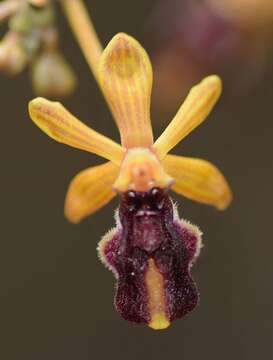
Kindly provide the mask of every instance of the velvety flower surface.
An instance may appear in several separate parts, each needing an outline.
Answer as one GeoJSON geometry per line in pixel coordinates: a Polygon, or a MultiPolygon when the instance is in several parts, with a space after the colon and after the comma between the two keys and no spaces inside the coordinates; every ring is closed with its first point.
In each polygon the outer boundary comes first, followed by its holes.
{"type": "Polygon", "coordinates": [[[122,196],[117,221],[117,227],[105,236],[99,246],[99,250],[102,260],[114,273],[118,280],[118,285],[115,303],[118,310],[125,318],[137,322],[146,323],[153,328],[158,329],[167,327],[171,321],[184,315],[196,305],[198,298],[197,290],[191,278],[189,270],[200,249],[200,233],[197,228],[179,219],[174,213],[173,204],[168,195],[168,190],[171,189],[191,199],[223,209],[229,205],[232,197],[229,187],[220,171],[214,166],[205,160],[169,155],[169,151],[205,119],[221,94],[221,80],[215,75],[209,76],[191,90],[172,121],[159,138],[154,143],[150,117],[150,105],[152,82],[152,70],[150,61],[145,51],[136,40],[124,33],[116,35],[104,50],[98,65],[99,83],[120,131],[121,141],[120,145],[90,128],[76,118],[59,103],[37,98],[30,102],[29,109],[31,118],[44,132],[57,141],[104,157],[109,161],[101,165],[84,170],[73,179],[69,187],[65,203],[65,214],[70,221],[76,223],[106,204],[118,193],[122,196]]]}
{"type": "Polygon", "coordinates": [[[183,220],[179,219],[175,208],[166,191],[154,187],[150,192],[139,193],[131,191],[121,195],[121,203],[118,211],[116,228],[107,233],[101,241],[98,248],[101,259],[106,266],[113,272],[117,279],[117,287],[115,299],[115,307],[125,319],[135,322],[148,324],[152,329],[163,329],[169,326],[170,322],[185,315],[195,307],[198,301],[198,292],[195,284],[190,275],[190,269],[200,250],[201,244],[201,234],[198,228],[183,220]]]}

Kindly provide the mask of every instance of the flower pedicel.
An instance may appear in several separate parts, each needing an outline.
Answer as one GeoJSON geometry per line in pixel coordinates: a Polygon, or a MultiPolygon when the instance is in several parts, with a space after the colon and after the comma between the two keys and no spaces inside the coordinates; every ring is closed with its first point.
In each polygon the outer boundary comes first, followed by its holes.
{"type": "Polygon", "coordinates": [[[77,223],[106,204],[119,192],[121,199],[120,206],[117,212],[117,226],[105,235],[99,245],[99,254],[104,264],[114,273],[118,284],[115,299],[116,308],[124,318],[139,323],[144,323],[155,329],[167,328],[171,321],[181,317],[193,309],[198,301],[198,292],[190,274],[190,269],[200,250],[201,242],[201,234],[197,227],[179,218],[174,205],[168,194],[169,188],[191,199],[223,209],[228,206],[232,198],[231,192],[223,176],[217,168],[205,160],[169,155],[169,151],[205,119],[220,96],[221,90],[221,80],[215,75],[207,77],[192,89],[177,113],[160,137],[154,143],[150,117],[150,103],[152,83],[152,70],[150,61],[145,51],[136,40],[126,34],[120,33],[113,38],[103,52],[98,65],[98,81],[118,126],[121,138],[121,145],[98,133],[79,121],[59,103],[40,98],[33,99],[28,106],[31,118],[44,132],[57,141],[105,157],[109,162],[82,171],[72,181],[69,187],[65,203],[65,215],[72,222],[77,223]]]}

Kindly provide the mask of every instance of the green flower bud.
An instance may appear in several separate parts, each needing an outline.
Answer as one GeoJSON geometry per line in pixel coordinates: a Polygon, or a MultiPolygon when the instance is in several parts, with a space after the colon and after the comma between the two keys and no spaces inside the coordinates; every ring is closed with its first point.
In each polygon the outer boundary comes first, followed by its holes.
{"type": "Polygon", "coordinates": [[[35,29],[40,29],[44,27],[50,26],[54,21],[54,10],[52,6],[45,6],[40,8],[36,8],[31,5],[27,3],[18,10],[15,15],[10,18],[9,24],[9,28],[14,31],[21,33],[27,33],[35,29]]]}
{"type": "Polygon", "coordinates": [[[41,96],[60,97],[64,97],[69,95],[74,90],[76,83],[76,78],[74,72],[70,66],[59,52],[44,52],[36,58],[32,65],[31,71],[33,90],[34,88],[35,93],[41,96]]]}
{"type": "Polygon", "coordinates": [[[0,43],[0,71],[6,72],[10,75],[16,75],[22,71],[26,65],[28,60],[26,53],[21,45],[20,40],[16,35],[17,34],[8,33],[5,37],[0,43]]]}

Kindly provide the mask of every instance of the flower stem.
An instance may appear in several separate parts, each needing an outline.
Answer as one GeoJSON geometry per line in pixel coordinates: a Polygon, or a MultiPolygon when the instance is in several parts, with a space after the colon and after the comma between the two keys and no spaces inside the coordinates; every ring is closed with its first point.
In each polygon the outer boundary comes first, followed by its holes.
{"type": "Polygon", "coordinates": [[[98,83],[99,83],[97,68],[98,62],[101,55],[103,49],[89,15],[85,5],[82,0],[62,0],[62,5],[68,21],[73,32],[79,44],[87,62],[92,72],[98,83]]]}

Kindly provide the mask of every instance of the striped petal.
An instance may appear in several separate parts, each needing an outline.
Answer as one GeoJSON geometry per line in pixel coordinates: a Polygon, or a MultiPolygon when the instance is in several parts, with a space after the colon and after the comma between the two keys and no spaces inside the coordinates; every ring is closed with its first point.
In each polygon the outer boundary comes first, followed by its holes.
{"type": "Polygon", "coordinates": [[[217,75],[213,75],[206,78],[197,85],[192,88],[187,97],[174,118],[162,134],[157,140],[154,145],[156,152],[161,160],[172,148],[189,134],[193,130],[204,121],[212,109],[219,97],[222,89],[221,79],[217,75]]]}
{"type": "Polygon", "coordinates": [[[175,181],[172,187],[174,191],[188,198],[208,205],[212,205],[221,210],[223,210],[228,207],[232,199],[232,194],[230,188],[221,172],[212,164],[204,160],[171,155],[167,155],[165,159],[162,161],[164,169],[169,175],[173,177],[175,181]]]}
{"type": "Polygon", "coordinates": [[[121,146],[110,139],[89,128],[75,117],[58,102],[49,101],[43,98],[36,98],[29,103],[29,113],[31,118],[37,126],[49,136],[57,141],[76,148],[92,153],[94,153],[111,161],[119,165],[123,157],[124,152],[121,146]]]}
{"type": "Polygon", "coordinates": [[[105,163],[105,164],[86,169],[74,177],[71,182],[66,196],[65,205],[65,216],[73,223],[77,223],[87,216],[95,212],[109,202],[115,195],[115,193],[112,189],[112,185],[116,178],[117,177],[119,168],[110,162],[105,163]]]}
{"type": "Polygon", "coordinates": [[[150,105],[152,81],[152,70],[149,58],[145,51],[137,41],[126,34],[121,33],[114,36],[104,51],[99,64],[99,76],[102,89],[118,126],[120,132],[122,145],[127,148],[141,146],[145,147],[151,145],[153,141],[152,131],[150,117],[150,105]]]}

